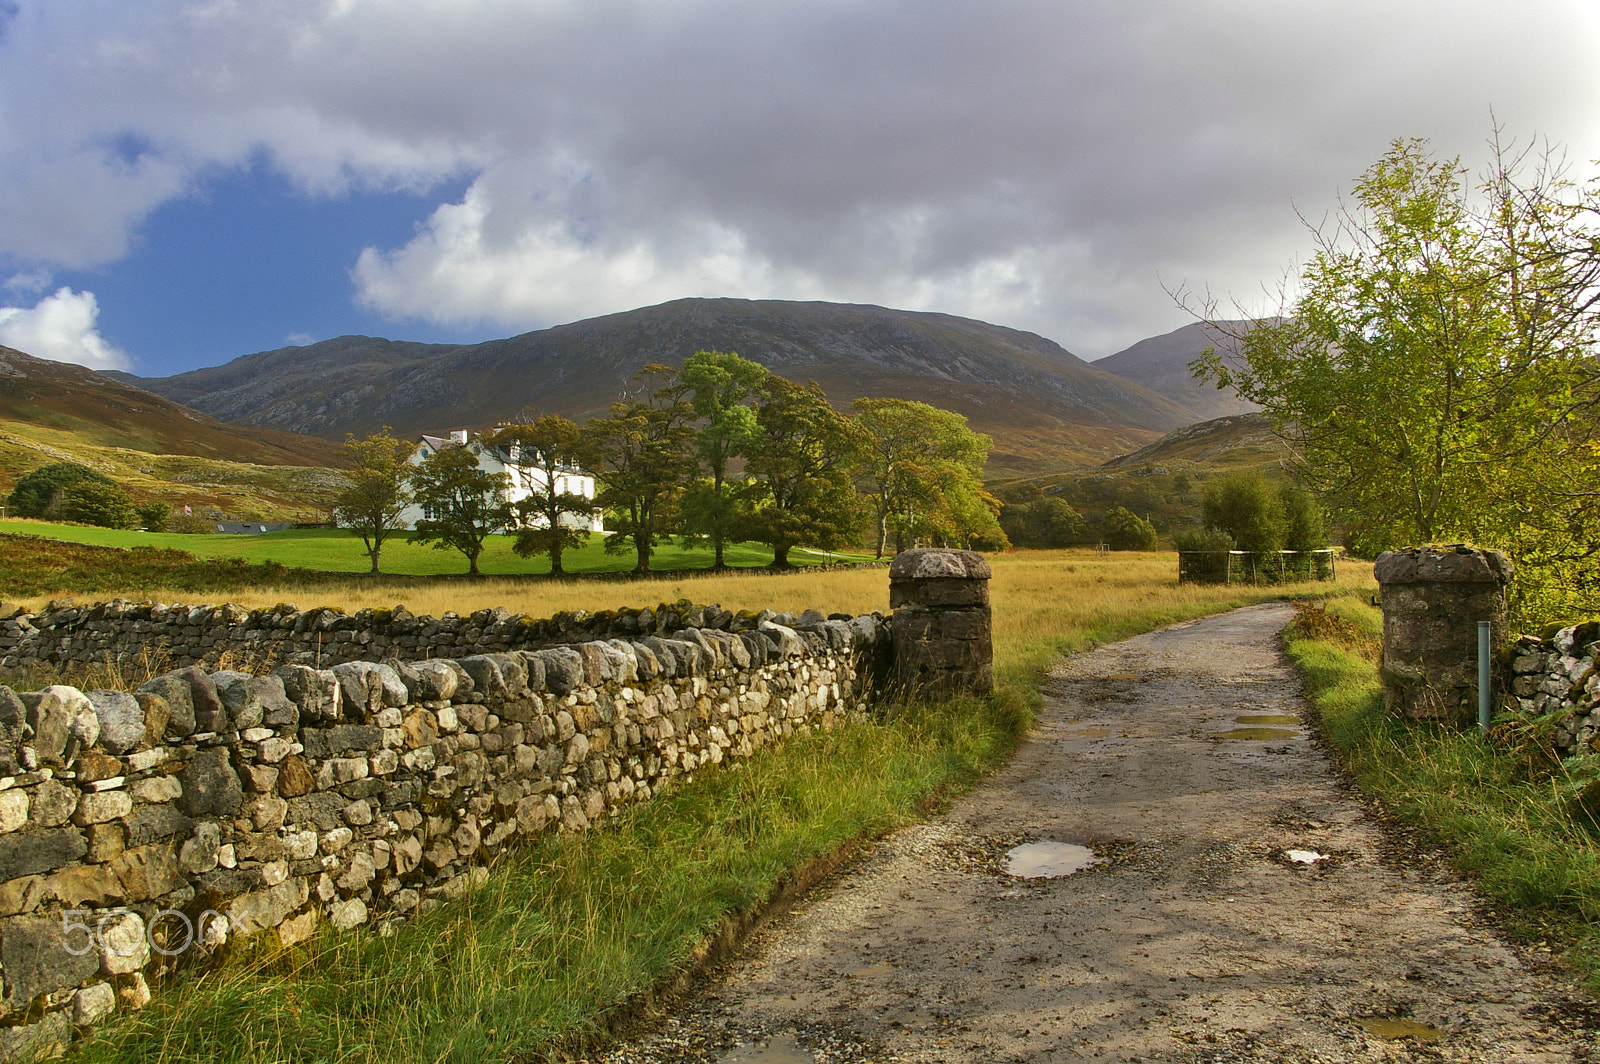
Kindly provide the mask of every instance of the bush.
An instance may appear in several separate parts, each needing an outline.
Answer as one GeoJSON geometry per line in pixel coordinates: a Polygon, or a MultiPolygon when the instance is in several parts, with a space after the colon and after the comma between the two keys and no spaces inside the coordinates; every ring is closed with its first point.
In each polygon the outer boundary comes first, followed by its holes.
{"type": "Polygon", "coordinates": [[[1104,524],[1104,541],[1111,550],[1148,551],[1158,548],[1158,535],[1153,525],[1123,507],[1113,506],[1106,512],[1104,524]]]}
{"type": "Polygon", "coordinates": [[[59,462],[37,468],[20,478],[8,499],[8,505],[15,516],[31,518],[57,518],[61,516],[69,490],[80,484],[93,483],[115,487],[114,483],[102,474],[77,463],[59,462]]]}
{"type": "Polygon", "coordinates": [[[134,521],[135,513],[129,498],[121,488],[108,480],[84,480],[66,487],[58,515],[66,521],[117,529],[129,527],[134,521]]]}
{"type": "Polygon", "coordinates": [[[138,507],[137,511],[142,527],[146,530],[152,532],[162,532],[167,530],[168,520],[171,514],[172,507],[164,502],[156,501],[150,501],[138,507]]]}

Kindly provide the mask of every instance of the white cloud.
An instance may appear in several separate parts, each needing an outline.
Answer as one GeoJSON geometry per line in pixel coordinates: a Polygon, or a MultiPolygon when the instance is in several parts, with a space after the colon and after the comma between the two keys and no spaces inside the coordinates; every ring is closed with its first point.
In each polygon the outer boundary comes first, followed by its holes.
{"type": "Polygon", "coordinates": [[[77,364],[93,369],[130,369],[130,364],[125,354],[101,337],[97,331],[98,304],[92,292],[75,292],[63,286],[53,294],[38,301],[32,308],[0,307],[0,344],[40,358],[77,364]]]}
{"type": "Polygon", "coordinates": [[[13,275],[4,282],[4,288],[22,297],[37,295],[49,287],[53,279],[51,272],[44,269],[36,269],[31,271],[21,272],[13,275]]]}
{"type": "Polygon", "coordinates": [[[1512,20],[1500,0],[1207,0],[1186,4],[1064,4],[1056,0],[776,0],[758,5],[736,0],[276,0],[268,5],[202,0],[23,0],[0,40],[0,262],[81,268],[118,259],[156,206],[202,187],[207,174],[263,159],[311,196],[339,196],[356,189],[427,188],[450,176],[473,179],[460,202],[439,204],[412,240],[366,250],[352,272],[358,300],[400,318],[526,328],[690,294],[849,299],[949,310],[1040,330],[1090,354],[1182,323],[1156,278],[1250,296],[1307,245],[1291,204],[1315,216],[1397,136],[1431,136],[1443,153],[1480,156],[1492,110],[1514,135],[1544,134],[1571,145],[1577,160],[1600,156],[1600,20],[1590,0],[1522,0],[1512,20]]]}

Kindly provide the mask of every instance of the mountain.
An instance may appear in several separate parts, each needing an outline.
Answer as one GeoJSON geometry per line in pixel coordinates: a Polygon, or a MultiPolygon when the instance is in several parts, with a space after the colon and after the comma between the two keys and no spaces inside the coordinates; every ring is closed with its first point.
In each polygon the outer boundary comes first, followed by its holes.
{"type": "Polygon", "coordinates": [[[105,373],[99,373],[77,365],[39,358],[0,346],[0,422],[29,423],[74,432],[93,444],[163,454],[177,454],[270,465],[335,466],[345,464],[338,447],[324,439],[277,430],[226,425],[200,412],[105,373]]]}
{"type": "Polygon", "coordinates": [[[1137,450],[1105,462],[1105,469],[1133,470],[1161,466],[1199,466],[1214,470],[1240,467],[1277,466],[1291,457],[1288,447],[1275,431],[1271,419],[1265,414],[1255,412],[1220,417],[1180,428],[1137,450]]]}
{"type": "Polygon", "coordinates": [[[332,468],[347,465],[338,446],[325,439],[271,429],[232,426],[106,374],[0,347],[0,496],[8,494],[17,477],[41,465],[71,460],[100,470],[141,497],[159,498],[176,505],[216,506],[227,513],[260,512],[311,519],[341,479],[332,468]]]}
{"type": "Polygon", "coordinates": [[[457,428],[481,428],[516,416],[527,406],[580,419],[598,413],[636,386],[632,375],[651,361],[677,365],[698,349],[732,350],[796,381],[816,380],[841,408],[858,396],[892,396],[920,400],[965,414],[974,428],[995,437],[990,474],[1032,472],[1101,462],[1195,419],[1190,410],[1134,382],[1103,371],[1038,335],[944,314],[898,311],[870,305],[731,299],[685,299],[473,345],[430,345],[351,336],[244,356],[222,365],[159,379],[123,379],[232,423],[285,429],[334,439],[390,426],[402,437],[457,428]]]}
{"type": "Polygon", "coordinates": [[[1215,323],[1198,322],[1167,333],[1140,341],[1121,351],[1091,363],[1092,367],[1144,385],[1182,407],[1192,415],[1188,420],[1200,421],[1259,410],[1258,406],[1238,397],[1236,393],[1217,389],[1213,384],[1196,381],[1189,370],[1189,363],[1200,357],[1208,346],[1225,356],[1235,353],[1239,344],[1232,334],[1249,329],[1250,321],[1220,321],[1215,323]]]}

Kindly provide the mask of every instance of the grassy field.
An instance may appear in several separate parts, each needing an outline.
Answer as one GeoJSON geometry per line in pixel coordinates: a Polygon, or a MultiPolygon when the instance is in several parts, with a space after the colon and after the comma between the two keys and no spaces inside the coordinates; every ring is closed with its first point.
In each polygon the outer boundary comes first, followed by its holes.
{"type": "MultiPolygon", "coordinates": [[[[1177,586],[1175,555],[1018,552],[992,558],[998,692],[990,698],[908,708],[879,723],[854,724],[794,741],[742,764],[712,771],[584,837],[550,837],[499,862],[482,890],[423,915],[395,937],[322,931],[306,944],[281,953],[261,942],[219,968],[187,977],[143,1012],[114,1021],[74,1053],[77,1060],[173,1063],[200,1059],[228,1062],[332,1061],[407,1064],[523,1060],[597,1037],[608,1014],[680,971],[732,913],[759,910],[798,867],[928,814],[1002,762],[1030,726],[1040,668],[1061,652],[1263,599],[1330,592],[1330,584],[1270,589],[1177,586]]],[[[875,570],[788,574],[731,574],[684,581],[450,584],[406,602],[418,613],[502,604],[521,613],[645,604],[685,597],[726,606],[858,612],[886,607],[886,575],[875,570]]],[[[355,582],[316,589],[316,605],[370,606],[367,589],[355,582]]],[[[1342,589],[1371,588],[1370,566],[1342,569],[1342,589]]],[[[280,601],[282,589],[262,588],[260,602],[280,601]]]]}
{"type": "MultiPolygon", "coordinates": [[[[271,562],[291,568],[358,574],[367,574],[371,565],[360,539],[348,531],[336,529],[297,529],[258,535],[196,535],[131,531],[25,520],[0,520],[0,531],[92,545],[129,549],[142,547],[188,551],[201,559],[239,559],[252,564],[271,562]]],[[[380,559],[385,574],[412,576],[462,575],[467,571],[466,557],[458,552],[414,543],[400,535],[386,543],[380,559]]],[[[549,573],[548,558],[521,559],[510,550],[515,537],[499,535],[490,537],[478,564],[485,575],[541,575],[549,573]]],[[[593,536],[584,547],[564,554],[565,567],[572,572],[624,572],[634,568],[634,554],[606,555],[601,536],[593,536]]],[[[674,541],[661,544],[653,555],[652,566],[659,569],[706,568],[711,564],[710,550],[686,550],[674,541]]],[[[730,544],[725,553],[730,566],[764,566],[772,560],[771,550],[759,543],[730,544]]],[[[794,564],[814,564],[826,561],[870,560],[871,555],[823,553],[797,549],[790,553],[794,564]]]]}
{"type": "Polygon", "coordinates": [[[1407,724],[1384,710],[1378,671],[1381,643],[1381,613],[1357,597],[1340,597],[1319,608],[1302,607],[1286,638],[1288,650],[1305,675],[1326,737],[1363,790],[1424,844],[1443,848],[1455,868],[1471,878],[1510,934],[1562,957],[1600,992],[1600,822],[1561,795],[1566,772],[1541,749],[1535,734],[1516,718],[1498,723],[1486,743],[1475,730],[1461,731],[1437,725],[1407,724]]]}

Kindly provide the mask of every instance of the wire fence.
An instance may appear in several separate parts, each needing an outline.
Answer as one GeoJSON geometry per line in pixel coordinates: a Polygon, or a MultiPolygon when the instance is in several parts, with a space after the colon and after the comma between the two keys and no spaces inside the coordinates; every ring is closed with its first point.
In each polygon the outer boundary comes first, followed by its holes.
{"type": "Polygon", "coordinates": [[[1336,577],[1336,547],[1307,551],[1179,551],[1179,582],[1234,584],[1273,584],[1314,581],[1333,581],[1336,577]]]}

